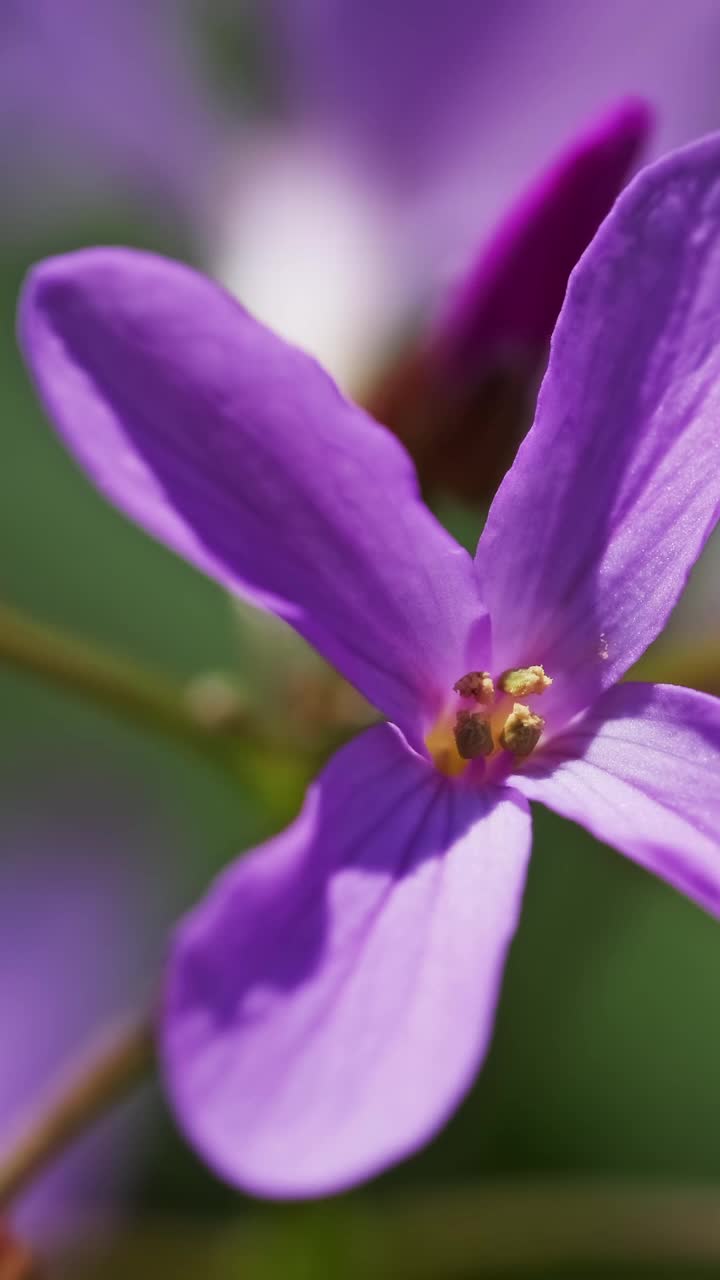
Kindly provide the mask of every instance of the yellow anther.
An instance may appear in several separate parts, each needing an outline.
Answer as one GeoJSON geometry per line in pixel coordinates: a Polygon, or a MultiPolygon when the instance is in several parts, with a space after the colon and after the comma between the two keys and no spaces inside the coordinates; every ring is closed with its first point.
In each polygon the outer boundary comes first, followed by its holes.
{"type": "Polygon", "coordinates": [[[493,744],[491,728],[489,722],[478,713],[462,710],[457,715],[454,733],[458,753],[464,760],[470,760],[482,756],[490,755],[493,750],[493,744]]]}
{"type": "Polygon", "coordinates": [[[539,740],[543,730],[545,722],[543,718],[534,713],[526,706],[520,703],[515,703],[512,712],[508,717],[500,736],[500,746],[518,756],[523,757],[529,755],[533,751],[539,740]]]}
{"type": "Polygon", "coordinates": [[[510,669],[501,676],[499,683],[502,690],[514,697],[525,697],[543,692],[554,682],[545,673],[542,665],[533,665],[526,668],[510,669]]]}
{"type": "Polygon", "coordinates": [[[453,688],[461,697],[472,699],[480,703],[489,704],[493,701],[495,693],[494,683],[489,673],[481,671],[473,671],[468,673],[456,682],[453,688]]]}

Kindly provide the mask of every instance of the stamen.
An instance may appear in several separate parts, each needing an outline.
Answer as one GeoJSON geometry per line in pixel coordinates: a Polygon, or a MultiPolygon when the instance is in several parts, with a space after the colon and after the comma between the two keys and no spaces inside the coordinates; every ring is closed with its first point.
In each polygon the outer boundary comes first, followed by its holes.
{"type": "Polygon", "coordinates": [[[543,692],[554,682],[545,673],[542,665],[532,665],[526,668],[510,669],[501,676],[499,683],[502,690],[514,697],[525,697],[543,692]]]}
{"type": "Polygon", "coordinates": [[[489,722],[477,713],[464,710],[460,710],[457,715],[454,733],[458,753],[464,760],[470,760],[482,756],[490,755],[493,750],[493,743],[491,729],[489,722]]]}
{"type": "Polygon", "coordinates": [[[543,718],[534,713],[526,706],[520,703],[515,703],[512,712],[508,717],[500,736],[500,745],[506,750],[517,756],[523,757],[529,755],[537,745],[545,725],[543,718]]]}
{"type": "Polygon", "coordinates": [[[489,704],[493,701],[495,690],[493,681],[489,673],[481,671],[472,671],[465,675],[456,682],[452,689],[462,697],[472,699],[480,703],[489,704]]]}

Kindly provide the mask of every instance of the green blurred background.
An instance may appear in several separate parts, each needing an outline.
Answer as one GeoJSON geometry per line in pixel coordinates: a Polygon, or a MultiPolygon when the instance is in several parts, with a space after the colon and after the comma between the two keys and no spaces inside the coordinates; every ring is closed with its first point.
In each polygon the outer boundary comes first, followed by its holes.
{"type": "MultiPolygon", "coordinates": [[[[82,1224],[46,1245],[53,1274],[72,1276],[309,1276],[644,1275],[720,1274],[720,1066],[720,928],[700,911],[579,829],[538,810],[534,853],[522,920],[507,970],[492,1051],[477,1085],[454,1119],[426,1151],[367,1187],[333,1201],[305,1206],[262,1206],[219,1185],[183,1144],[154,1088],[142,1116],[142,1139],[117,1139],[128,1174],[115,1222],[101,1224],[91,1203],[82,1224]]],[[[90,200],[22,235],[0,239],[0,420],[4,437],[0,470],[0,584],[3,601],[182,681],[220,670],[241,687],[263,688],[285,646],[232,609],[221,592],[133,528],[102,502],[60,448],[34,398],[15,346],[13,308],[27,265],[49,253],[88,243],[140,244],[192,259],[197,251],[157,215],[90,200]]],[[[37,900],[50,901],[78,824],[100,867],[111,844],[115,861],[121,813],[133,812],[132,846],[124,850],[142,911],[134,921],[132,898],[117,911],[118,938],[90,929],[89,961],[128,974],[119,1005],[158,973],[168,928],[231,857],[284,825],[298,809],[313,760],[247,760],[243,780],[233,782],[178,747],[30,677],[1,670],[0,857],[15,858],[17,832],[46,818],[37,900]],[[116,797],[103,831],[102,778],[116,797]]],[[[654,676],[712,645],[720,612],[711,550],[654,661],[654,676]]],[[[0,1031],[3,1056],[36,1032],[43,1011],[26,1009],[0,1031]]],[[[9,973],[37,964],[18,942],[9,973]]],[[[56,1003],[83,1003],[81,987],[55,991],[56,1003]]],[[[467,527],[467,515],[447,505],[445,515],[455,527],[467,527]]],[[[304,658],[299,640],[289,651],[302,672],[304,658]]]]}

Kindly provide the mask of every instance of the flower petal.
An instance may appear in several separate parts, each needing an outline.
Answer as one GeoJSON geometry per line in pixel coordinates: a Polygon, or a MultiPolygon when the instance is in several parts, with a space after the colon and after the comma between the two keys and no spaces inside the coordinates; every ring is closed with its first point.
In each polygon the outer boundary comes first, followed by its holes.
{"type": "Polygon", "coordinates": [[[63,437],[102,492],[139,524],[225,586],[280,615],[311,642],[384,713],[412,730],[424,713],[429,719],[466,665],[468,635],[480,612],[471,559],[442,528],[418,498],[413,464],[391,435],[343,398],[327,375],[310,359],[257,324],[230,296],[191,269],[147,253],[98,248],[43,262],[31,274],[21,303],[20,326],[22,345],[40,392],[63,437]]]}
{"type": "Polygon", "coordinates": [[[301,816],[287,831],[229,871],[179,929],[170,962],[161,1038],[166,1080],[182,1128],[209,1164],[230,1182],[262,1194],[291,1198],[333,1192],[375,1173],[425,1143],[451,1113],[470,1084],[488,1046],[505,953],[516,924],[529,850],[530,824],[525,802],[509,791],[471,790],[443,779],[407,747],[398,731],[386,725],[372,728],[336,755],[309,793],[301,816]]]}
{"type": "Polygon", "coordinates": [[[365,405],[398,436],[414,458],[425,494],[446,494],[490,501],[531,422],[540,378],[547,361],[547,348],[571,271],[614,202],[653,123],[651,112],[641,100],[625,99],[574,138],[504,215],[490,238],[486,236],[428,329],[387,366],[365,405]]]}
{"type": "Polygon", "coordinates": [[[652,124],[652,114],[644,102],[632,99],[621,102],[579,133],[506,215],[489,244],[485,244],[438,324],[436,333],[437,357],[460,378],[487,365],[494,354],[512,357],[516,352],[540,355],[548,342],[564,296],[569,274],[593,237],[625,181],[652,124]]]}
{"type": "Polygon", "coordinates": [[[720,916],[720,699],[675,686],[627,684],[614,688],[539,754],[511,782],[529,798],[539,800],[559,813],[585,826],[599,839],[608,842],[680,890],[714,915],[720,916]]]}
{"type": "Polygon", "coordinates": [[[545,706],[568,716],[618,679],[660,632],[720,511],[720,197],[720,136],[716,135],[646,169],[623,194],[573,274],[554,337],[535,422],[495,499],[477,554],[478,570],[492,618],[494,668],[542,662],[556,679],[545,706]]]}

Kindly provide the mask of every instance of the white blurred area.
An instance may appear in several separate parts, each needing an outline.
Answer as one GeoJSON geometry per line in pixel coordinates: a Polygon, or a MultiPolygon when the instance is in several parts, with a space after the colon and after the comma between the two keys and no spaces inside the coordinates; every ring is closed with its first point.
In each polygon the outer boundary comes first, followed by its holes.
{"type": "Polygon", "coordinates": [[[235,171],[227,186],[211,271],[260,320],[319,359],[345,389],[357,389],[392,342],[404,318],[407,294],[403,286],[402,256],[392,234],[393,223],[379,201],[327,148],[287,136],[263,139],[235,171]]]}

